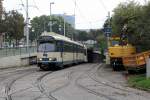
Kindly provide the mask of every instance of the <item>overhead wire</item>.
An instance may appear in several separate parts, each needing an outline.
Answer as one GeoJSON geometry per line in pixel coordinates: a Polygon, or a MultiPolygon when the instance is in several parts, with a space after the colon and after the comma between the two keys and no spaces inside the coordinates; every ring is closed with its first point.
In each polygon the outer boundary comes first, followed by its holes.
{"type": "Polygon", "coordinates": [[[101,5],[102,5],[106,12],[108,12],[108,10],[106,6],[103,1],[104,0],[98,0],[101,5]]]}
{"type": "Polygon", "coordinates": [[[21,1],[21,4],[20,4],[23,8],[25,10],[26,12],[26,10],[23,0],[19,0],[21,1]]]}
{"type": "MultiPolygon", "coordinates": [[[[98,20],[91,21],[92,24],[102,22],[105,20],[106,20],[106,18],[102,18],[104,19],[98,20]]],[[[77,23],[75,24],[82,24],[87,23],[89,22],[79,22],[77,23]]]]}
{"type": "Polygon", "coordinates": [[[37,10],[39,10],[39,8],[36,3],[35,0],[33,0],[34,5],[37,10]]]}
{"type": "Polygon", "coordinates": [[[42,12],[38,6],[37,5],[36,1],[34,0],[33,0],[34,6],[32,7],[36,8],[42,15],[42,12]]]}
{"type": "Polygon", "coordinates": [[[76,0],[72,0],[76,7],[77,7],[80,14],[83,19],[88,22],[88,24],[92,27],[91,21],[87,20],[87,19],[84,15],[80,9],[80,8],[76,0]]]}

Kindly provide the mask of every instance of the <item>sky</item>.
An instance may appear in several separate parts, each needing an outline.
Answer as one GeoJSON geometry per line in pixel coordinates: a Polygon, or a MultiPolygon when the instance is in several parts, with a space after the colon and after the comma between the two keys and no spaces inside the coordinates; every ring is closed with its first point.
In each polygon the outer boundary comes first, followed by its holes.
{"type": "MultiPolygon", "coordinates": [[[[29,15],[30,19],[34,18],[36,16],[45,15],[49,15],[50,13],[50,2],[54,2],[54,3],[51,8],[52,12],[52,14],[61,14],[74,15],[75,13],[75,25],[76,29],[98,29],[102,28],[103,25],[108,16],[108,13],[109,11],[112,16],[113,14],[113,10],[119,3],[124,2],[128,2],[132,0],[29,0],[29,15]]],[[[6,11],[13,10],[17,10],[25,16],[25,12],[26,0],[4,0],[3,3],[5,5],[3,5],[6,11]]],[[[133,0],[143,4],[149,0],[133,0]]]]}

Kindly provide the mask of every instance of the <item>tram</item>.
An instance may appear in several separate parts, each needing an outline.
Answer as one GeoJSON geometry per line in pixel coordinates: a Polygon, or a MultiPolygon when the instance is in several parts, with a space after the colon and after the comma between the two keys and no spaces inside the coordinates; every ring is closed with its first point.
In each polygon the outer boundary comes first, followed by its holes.
{"type": "Polygon", "coordinates": [[[73,41],[69,38],[58,34],[53,32],[46,32],[42,33],[38,40],[37,57],[37,64],[40,69],[44,70],[48,70],[58,68],[62,68],[65,66],[63,65],[79,64],[77,63],[87,62],[87,50],[86,46],[80,43],[73,41]]]}

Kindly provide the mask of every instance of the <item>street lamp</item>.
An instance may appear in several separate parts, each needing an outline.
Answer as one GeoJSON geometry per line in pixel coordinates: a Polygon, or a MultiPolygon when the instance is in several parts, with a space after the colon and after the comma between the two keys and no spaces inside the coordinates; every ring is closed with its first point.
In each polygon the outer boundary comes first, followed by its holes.
{"type": "Polygon", "coordinates": [[[55,3],[54,2],[50,2],[50,32],[52,32],[52,24],[51,11],[51,5],[55,3]]]}
{"type": "Polygon", "coordinates": [[[66,13],[64,13],[64,37],[66,34],[66,29],[65,22],[66,24],[65,20],[65,17],[66,13]]]}

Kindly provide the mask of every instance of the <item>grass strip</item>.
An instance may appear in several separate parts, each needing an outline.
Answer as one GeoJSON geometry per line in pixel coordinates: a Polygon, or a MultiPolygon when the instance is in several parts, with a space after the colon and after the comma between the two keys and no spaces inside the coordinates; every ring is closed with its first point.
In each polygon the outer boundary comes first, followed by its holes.
{"type": "Polygon", "coordinates": [[[144,75],[136,75],[132,76],[129,76],[128,81],[129,86],[132,87],[143,90],[148,91],[150,91],[150,78],[146,78],[146,76],[144,75]]]}

